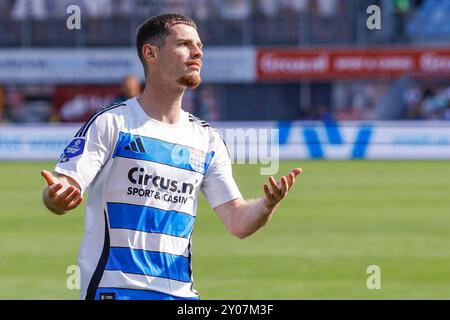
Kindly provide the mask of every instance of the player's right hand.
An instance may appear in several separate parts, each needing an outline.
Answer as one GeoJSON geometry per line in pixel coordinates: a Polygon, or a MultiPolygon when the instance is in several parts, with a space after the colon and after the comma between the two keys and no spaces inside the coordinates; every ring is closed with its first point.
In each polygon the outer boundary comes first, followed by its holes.
{"type": "Polygon", "coordinates": [[[75,208],[83,201],[83,197],[80,190],[76,187],[72,185],[64,186],[62,182],[55,177],[50,172],[46,170],[42,170],[41,174],[47,183],[47,187],[44,191],[44,201],[49,208],[56,213],[64,213],[75,208]]]}

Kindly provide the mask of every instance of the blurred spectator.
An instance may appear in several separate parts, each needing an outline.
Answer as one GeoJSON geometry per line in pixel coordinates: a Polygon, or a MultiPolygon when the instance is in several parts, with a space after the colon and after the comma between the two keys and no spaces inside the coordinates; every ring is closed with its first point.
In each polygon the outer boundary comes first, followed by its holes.
{"type": "Polygon", "coordinates": [[[9,17],[10,13],[11,15],[11,10],[13,6],[13,0],[4,0],[0,1],[0,18],[3,19],[9,17]]]}
{"type": "Polygon", "coordinates": [[[112,104],[114,104],[122,102],[127,100],[133,97],[140,95],[141,91],[141,82],[139,78],[137,76],[133,75],[128,75],[123,78],[121,85],[121,95],[118,96],[113,99],[112,104]]]}
{"type": "Polygon", "coordinates": [[[192,7],[189,1],[183,0],[166,0],[164,9],[161,11],[165,12],[169,12],[181,14],[190,16],[192,12],[192,7]]]}
{"type": "Polygon", "coordinates": [[[329,18],[337,14],[338,2],[337,0],[315,0],[317,1],[318,11],[319,15],[323,18],[329,18]]]}
{"type": "Polygon", "coordinates": [[[413,0],[392,0],[394,6],[394,10],[393,14],[395,18],[393,19],[394,23],[394,29],[393,36],[401,41],[407,41],[407,35],[405,26],[412,12],[413,0]]]}
{"type": "Polygon", "coordinates": [[[250,0],[222,0],[220,8],[220,13],[222,20],[222,28],[221,36],[228,44],[229,42],[236,43],[242,43],[245,36],[245,23],[247,22],[251,12],[250,0]]]}
{"type": "Polygon", "coordinates": [[[36,20],[43,20],[47,18],[48,14],[46,6],[46,0],[15,0],[12,10],[11,15],[13,19],[17,20],[22,21],[29,18],[32,18],[36,20]]]}
{"type": "Polygon", "coordinates": [[[422,98],[422,93],[419,86],[416,83],[404,92],[403,99],[406,105],[406,119],[411,120],[422,120],[426,118],[422,111],[420,103],[422,98]]]}
{"type": "Polygon", "coordinates": [[[112,12],[112,1],[110,0],[85,0],[83,3],[83,9],[89,18],[97,19],[111,16],[112,12]]]}
{"type": "Polygon", "coordinates": [[[12,31],[13,27],[13,23],[10,22],[11,16],[11,12],[13,5],[13,0],[4,0],[0,2],[0,47],[4,44],[8,43],[10,39],[14,37],[14,31],[12,31]]]}
{"type": "Polygon", "coordinates": [[[199,34],[205,44],[213,44],[218,42],[220,43],[219,35],[221,29],[219,21],[220,21],[219,11],[220,5],[220,0],[197,0],[192,2],[192,17],[195,21],[197,25],[199,34]]]}
{"type": "Polygon", "coordinates": [[[388,86],[382,83],[376,82],[369,82],[367,81],[363,82],[338,83],[333,87],[333,102],[335,115],[337,120],[377,120],[375,114],[377,104],[387,91],[388,86]]]}
{"type": "Polygon", "coordinates": [[[192,114],[196,114],[195,110],[196,106],[196,96],[198,92],[199,89],[195,90],[186,90],[182,100],[182,108],[183,110],[192,114]]]}
{"type": "Polygon", "coordinates": [[[250,14],[251,8],[249,0],[223,0],[221,3],[221,10],[220,12],[222,17],[226,20],[243,20],[247,18],[250,14]]]}
{"type": "Polygon", "coordinates": [[[22,93],[18,88],[13,86],[7,89],[6,97],[7,115],[9,119],[13,122],[24,122],[24,113],[23,106],[25,103],[25,97],[22,93]]]}
{"type": "Polygon", "coordinates": [[[6,96],[4,87],[0,86],[0,123],[6,121],[6,106],[7,108],[6,101],[6,96]]]}
{"type": "Polygon", "coordinates": [[[438,120],[439,119],[444,119],[449,105],[449,97],[447,93],[450,90],[447,88],[440,88],[435,91],[430,90],[426,93],[424,101],[422,103],[422,107],[428,119],[438,120]]]}
{"type": "MultiPolygon", "coordinates": [[[[146,17],[152,16],[163,11],[165,3],[165,0],[164,1],[158,0],[134,0],[135,2],[135,10],[134,14],[143,19],[148,18],[146,17]]],[[[129,0],[124,0],[127,1],[129,0]]]]}
{"type": "Polygon", "coordinates": [[[337,38],[338,32],[342,24],[345,24],[342,15],[339,14],[340,5],[343,5],[342,0],[340,4],[337,0],[317,0],[312,2],[312,26],[311,24],[312,37],[319,42],[326,42],[335,41],[337,38]]]}
{"type": "Polygon", "coordinates": [[[405,118],[411,120],[450,120],[450,85],[438,85],[427,83],[422,84],[414,83],[405,93],[403,97],[406,107],[406,111],[405,118]]]}
{"type": "Polygon", "coordinates": [[[259,6],[261,11],[264,16],[268,17],[273,18],[278,15],[279,10],[280,6],[280,2],[279,1],[267,0],[259,0],[259,6]]]}
{"type": "Polygon", "coordinates": [[[293,11],[302,13],[308,11],[309,9],[310,1],[315,1],[313,0],[283,0],[282,2],[284,7],[289,9],[293,11]]]}
{"type": "Polygon", "coordinates": [[[335,120],[335,116],[332,112],[328,106],[324,105],[320,105],[318,108],[318,120],[320,120],[327,123],[333,123],[335,120]]]}
{"type": "Polygon", "coordinates": [[[253,27],[253,31],[255,40],[257,44],[266,43],[270,43],[279,42],[276,40],[283,41],[285,33],[289,34],[292,30],[286,30],[286,32],[280,32],[281,24],[282,22],[279,15],[280,11],[280,1],[264,0],[257,0],[255,4],[255,19],[253,27]]]}
{"type": "MultiPolygon", "coordinates": [[[[66,36],[46,19],[50,17],[60,19],[65,17],[67,7],[72,4],[80,6],[83,14],[83,26],[89,30],[79,35],[76,41],[68,39],[65,45],[106,46],[115,46],[130,45],[130,34],[138,22],[147,17],[163,12],[176,12],[192,16],[198,23],[200,32],[204,34],[208,43],[221,44],[276,44],[331,43],[380,41],[376,37],[371,40],[369,30],[362,28],[355,31],[361,18],[361,6],[378,3],[382,0],[285,0],[72,0],[0,0],[0,15],[24,24],[19,29],[16,42],[28,46],[59,46],[62,37],[71,38],[66,36]],[[39,23],[31,26],[33,32],[19,32],[29,23],[28,18],[50,25],[50,27],[43,26],[39,23]],[[45,36],[46,32],[55,34],[45,36]]],[[[412,0],[383,0],[383,11],[383,17],[394,32],[389,32],[393,38],[386,37],[382,40],[391,42],[410,41],[405,35],[404,29],[422,8],[428,1],[412,0]]],[[[0,31],[16,27],[12,21],[0,21],[0,31]]],[[[442,13],[441,24],[445,22],[445,13],[442,13]]],[[[439,18],[431,15],[430,23],[439,18]]],[[[439,33],[444,28],[437,28],[435,32],[439,33]]],[[[2,40],[7,43],[13,40],[2,40]]]]}
{"type": "Polygon", "coordinates": [[[52,107],[51,98],[53,94],[53,86],[49,85],[42,85],[26,85],[18,87],[13,86],[7,89],[7,96],[8,116],[12,122],[27,123],[33,123],[48,122],[53,110],[52,107]]]}
{"type": "Polygon", "coordinates": [[[115,34],[112,34],[111,29],[107,23],[109,18],[111,18],[113,6],[112,5],[112,0],[84,0],[82,8],[83,12],[87,15],[88,25],[88,45],[92,45],[97,42],[100,45],[105,45],[109,42],[108,39],[113,39],[115,34]]]}
{"type": "Polygon", "coordinates": [[[209,85],[203,85],[198,94],[198,103],[196,113],[201,119],[208,121],[216,121],[220,119],[220,112],[219,103],[217,95],[217,92],[213,86],[209,85]]]}
{"type": "Polygon", "coordinates": [[[307,23],[304,16],[308,14],[310,0],[283,0],[281,7],[280,14],[283,18],[281,20],[282,24],[282,30],[286,30],[284,31],[285,36],[283,40],[286,43],[291,44],[295,44],[300,43],[304,41],[301,36],[301,30],[304,35],[308,33],[304,27],[307,23]]]}
{"type": "Polygon", "coordinates": [[[219,4],[217,0],[196,0],[198,1],[193,1],[193,16],[195,17],[196,21],[198,20],[202,21],[207,20],[213,16],[217,16],[218,6],[219,4]]]}
{"type": "Polygon", "coordinates": [[[112,0],[112,13],[114,16],[118,16],[131,17],[136,11],[136,0],[112,0]]]}
{"type": "Polygon", "coordinates": [[[362,116],[360,110],[356,108],[357,107],[350,105],[346,105],[348,106],[342,106],[338,108],[335,112],[335,116],[336,120],[343,121],[350,121],[361,120],[362,116]]]}

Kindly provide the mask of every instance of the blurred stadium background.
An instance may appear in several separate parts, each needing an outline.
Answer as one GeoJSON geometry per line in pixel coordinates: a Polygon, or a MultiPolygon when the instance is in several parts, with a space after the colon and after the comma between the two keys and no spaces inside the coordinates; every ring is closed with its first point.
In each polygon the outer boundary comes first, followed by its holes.
{"type": "MultiPolygon", "coordinates": [[[[99,109],[136,92],[136,85],[123,90],[123,77],[133,75],[143,82],[143,73],[134,49],[135,27],[146,18],[161,12],[176,12],[189,15],[196,21],[205,47],[203,83],[197,90],[186,92],[184,109],[222,129],[230,127],[279,129],[281,165],[278,176],[299,165],[305,170],[293,192],[266,229],[243,241],[232,239],[202,197],[194,239],[194,279],[203,299],[384,299],[450,298],[450,199],[448,195],[450,188],[450,0],[71,0],[0,0],[0,186],[0,299],[76,299],[79,291],[66,289],[67,267],[76,263],[83,227],[83,208],[63,217],[56,217],[46,212],[40,200],[43,183],[38,171],[51,168],[77,127],[99,109]],[[366,286],[368,265],[380,265],[382,289],[370,291],[366,286]],[[68,5],[78,5],[81,9],[81,30],[69,30],[66,25],[68,5]],[[381,30],[368,30],[366,8],[374,4],[381,8],[381,30]]],[[[239,164],[234,167],[236,179],[246,197],[261,197],[264,177],[259,174],[260,164],[239,164]]]]}

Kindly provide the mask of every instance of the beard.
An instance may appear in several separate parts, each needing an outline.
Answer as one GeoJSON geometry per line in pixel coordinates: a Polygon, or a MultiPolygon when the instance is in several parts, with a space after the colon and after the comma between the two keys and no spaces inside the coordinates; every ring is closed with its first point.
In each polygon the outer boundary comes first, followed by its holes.
{"type": "Polygon", "coordinates": [[[185,86],[190,89],[194,89],[200,85],[201,83],[201,78],[199,74],[200,73],[192,73],[187,75],[186,75],[178,79],[177,82],[182,85],[185,86]]]}

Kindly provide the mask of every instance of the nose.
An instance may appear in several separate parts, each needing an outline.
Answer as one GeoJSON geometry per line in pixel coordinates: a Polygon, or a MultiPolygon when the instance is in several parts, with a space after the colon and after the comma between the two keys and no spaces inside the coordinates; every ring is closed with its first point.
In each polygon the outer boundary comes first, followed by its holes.
{"type": "Polygon", "coordinates": [[[198,60],[202,58],[203,54],[202,50],[200,48],[196,46],[192,51],[191,54],[193,59],[194,59],[198,60]]]}

